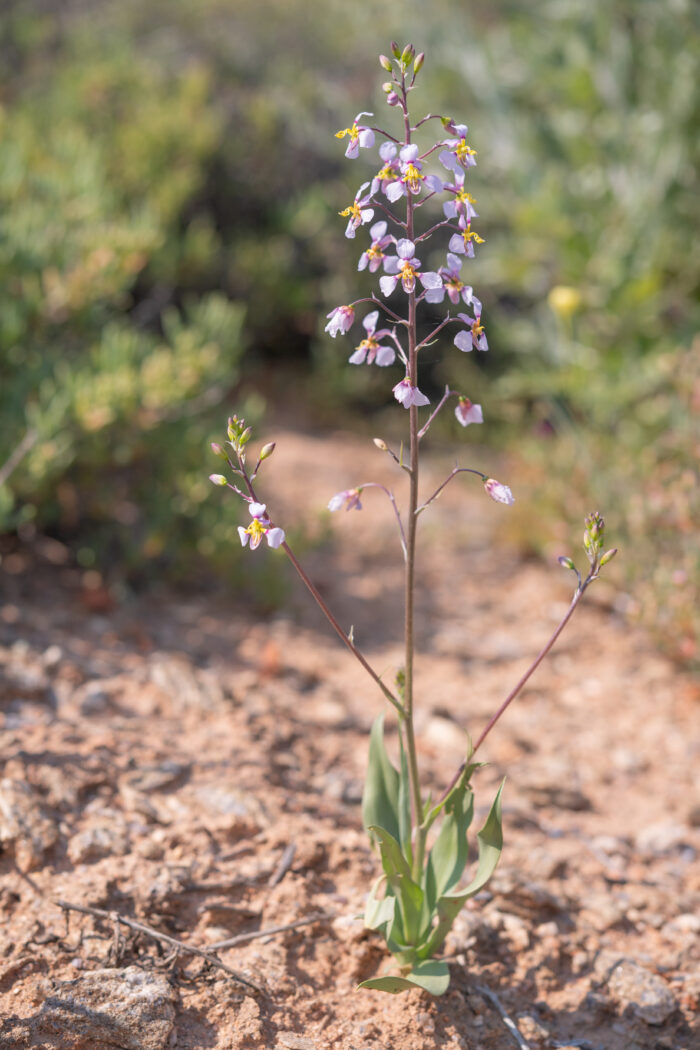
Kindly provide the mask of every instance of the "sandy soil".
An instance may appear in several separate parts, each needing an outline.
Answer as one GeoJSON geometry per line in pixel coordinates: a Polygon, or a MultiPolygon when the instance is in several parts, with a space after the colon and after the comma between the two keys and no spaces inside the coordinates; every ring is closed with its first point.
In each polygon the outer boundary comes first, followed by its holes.
{"type": "MultiPolygon", "coordinates": [[[[438,1048],[579,1047],[583,1050],[691,1050],[700,1046],[700,894],[699,691],[616,614],[611,584],[595,585],[571,628],[487,742],[476,783],[479,823],[506,773],[503,860],[490,886],[462,913],[446,946],[453,978],[449,992],[439,1001],[417,992],[395,997],[354,990],[357,981],[391,968],[380,942],[356,918],[378,865],[361,828],[359,806],[369,726],[382,706],[381,697],[295,584],[286,610],[262,621],[241,600],[167,595],[118,602],[103,588],[86,589],[82,575],[25,550],[4,561],[0,602],[0,698],[5,762],[0,787],[0,1045],[4,1048],[240,1050],[267,1046],[303,1050],[431,1050],[438,1048]],[[217,957],[258,991],[208,962],[114,921],[59,908],[57,899],[125,916],[192,946],[207,947],[240,935],[239,944],[217,950],[217,957]],[[244,936],[301,920],[304,926],[250,940],[244,936]],[[125,982],[142,991],[123,1003],[125,982]]],[[[457,481],[422,521],[419,608],[418,733],[425,784],[444,787],[464,752],[464,727],[476,735],[550,633],[568,603],[571,583],[561,568],[529,562],[493,540],[508,509],[489,502],[477,485],[457,481]]],[[[401,664],[401,567],[390,507],[378,493],[367,491],[364,510],[334,517],[332,538],[304,557],[312,578],[377,670],[386,673],[401,664]]],[[[321,440],[290,434],[279,437],[264,491],[276,519],[286,526],[302,500],[314,528],[325,519],[317,511],[333,492],[371,477],[396,485],[397,475],[388,458],[345,434],[321,440]]],[[[437,456],[427,471],[436,485],[452,463],[437,456]]],[[[232,498],[221,513],[239,514],[232,498]]],[[[252,558],[278,557],[261,548],[252,558]]]]}

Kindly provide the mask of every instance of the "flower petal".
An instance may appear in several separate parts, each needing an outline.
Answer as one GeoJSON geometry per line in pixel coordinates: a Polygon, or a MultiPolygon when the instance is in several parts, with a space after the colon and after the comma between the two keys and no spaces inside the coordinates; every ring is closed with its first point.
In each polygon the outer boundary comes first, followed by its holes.
{"type": "Polygon", "coordinates": [[[267,543],[272,548],[277,548],[285,541],[285,534],[284,530],[278,527],[270,529],[266,532],[267,543]]]}

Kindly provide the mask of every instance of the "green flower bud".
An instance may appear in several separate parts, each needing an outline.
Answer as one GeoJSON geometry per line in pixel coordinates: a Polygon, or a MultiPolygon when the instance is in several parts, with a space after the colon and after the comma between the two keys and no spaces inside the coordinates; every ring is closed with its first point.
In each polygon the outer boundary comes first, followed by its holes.
{"type": "Polygon", "coordinates": [[[425,58],[425,53],[421,51],[417,56],[414,63],[414,73],[417,74],[423,66],[425,58]]]}
{"type": "Polygon", "coordinates": [[[563,567],[571,570],[576,571],[575,565],[573,561],[570,557],[566,556],[560,556],[558,559],[559,564],[563,567]]]}
{"type": "Polygon", "coordinates": [[[600,564],[601,567],[610,562],[615,556],[618,552],[618,548],[613,548],[609,550],[601,557],[600,564]]]}
{"type": "Polygon", "coordinates": [[[382,85],[382,89],[387,95],[394,90],[394,85],[390,82],[384,82],[382,85]]]}
{"type": "Polygon", "coordinates": [[[275,442],[271,442],[265,445],[264,445],[260,452],[259,459],[259,463],[271,456],[275,450],[276,444],[275,442]]]}
{"type": "Polygon", "coordinates": [[[379,62],[382,68],[389,72],[393,71],[392,70],[392,63],[390,59],[386,56],[382,54],[379,57],[379,62]]]}
{"type": "Polygon", "coordinates": [[[392,41],[390,46],[393,54],[398,60],[401,56],[401,50],[396,42],[392,41]]]}
{"type": "Polygon", "coordinates": [[[225,460],[228,458],[227,454],[220,444],[213,442],[211,444],[211,448],[214,454],[220,458],[225,460]]]}
{"type": "Polygon", "coordinates": [[[214,484],[220,486],[227,486],[227,480],[225,476],[218,474],[213,474],[209,476],[209,480],[214,484]]]}

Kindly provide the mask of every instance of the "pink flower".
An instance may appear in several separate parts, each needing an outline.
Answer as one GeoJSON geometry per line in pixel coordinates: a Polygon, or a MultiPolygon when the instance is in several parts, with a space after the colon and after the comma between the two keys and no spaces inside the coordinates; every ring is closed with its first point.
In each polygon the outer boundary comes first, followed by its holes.
{"type": "Polygon", "coordinates": [[[380,188],[385,194],[390,183],[400,178],[400,162],[397,156],[397,148],[392,142],[384,142],[379,149],[380,158],[384,161],[384,166],[377,174],[372,181],[371,188],[371,194],[374,195],[380,188]]]}
{"type": "Polygon", "coordinates": [[[483,351],[488,351],[488,344],[480,314],[481,304],[478,299],[471,294],[471,288],[468,288],[471,300],[478,314],[474,320],[467,315],[459,312],[458,316],[471,331],[460,331],[455,337],[454,342],[457,347],[464,352],[469,352],[474,348],[483,351]]]}
{"type": "Polygon", "coordinates": [[[448,148],[439,154],[439,161],[447,168],[456,172],[462,169],[476,165],[475,156],[477,151],[468,146],[466,139],[468,129],[467,125],[454,125],[454,130],[457,138],[447,140],[443,143],[448,148]]]}
{"type": "Polygon", "coordinates": [[[442,279],[437,272],[420,272],[421,261],[414,256],[415,246],[413,242],[407,239],[400,239],[397,243],[397,256],[392,256],[385,259],[384,266],[386,273],[391,276],[384,276],[380,278],[379,282],[382,293],[388,297],[393,291],[400,279],[404,290],[408,294],[415,290],[416,277],[427,291],[442,288],[442,279]]]}
{"type": "Polygon", "coordinates": [[[346,158],[355,159],[359,154],[359,148],[370,148],[374,143],[375,138],[374,133],[371,129],[356,122],[363,116],[372,116],[372,113],[364,112],[360,112],[355,118],[351,127],[339,131],[335,134],[335,138],[342,139],[349,135],[349,142],[345,154],[346,158]]]}
{"type": "Polygon", "coordinates": [[[479,216],[473,206],[476,202],[464,188],[465,179],[464,172],[460,170],[455,175],[455,182],[451,184],[445,184],[444,189],[453,194],[453,199],[443,204],[443,211],[447,219],[462,218],[466,224],[470,223],[471,219],[479,216]]]}
{"type": "Polygon", "coordinates": [[[380,339],[391,334],[388,329],[375,330],[379,316],[379,311],[374,311],[365,317],[362,323],[367,333],[367,337],[363,339],[349,359],[350,364],[360,365],[366,361],[371,365],[376,359],[376,364],[380,366],[387,366],[392,364],[395,358],[395,352],[392,347],[379,345],[380,339]]]}
{"type": "Polygon", "coordinates": [[[250,502],[249,510],[253,519],[248,528],[238,527],[238,531],[242,546],[246,547],[249,542],[251,550],[255,550],[260,544],[264,535],[266,537],[268,545],[273,548],[277,548],[285,541],[285,531],[278,527],[272,527],[266,512],[266,505],[254,502],[250,502]]]}
{"type": "Polygon", "coordinates": [[[484,482],[486,493],[495,501],[508,505],[512,505],[515,501],[510,488],[494,479],[490,478],[484,482]]]}
{"type": "Polygon", "coordinates": [[[410,378],[407,376],[394,386],[393,391],[395,397],[398,402],[408,409],[411,405],[424,406],[430,403],[428,398],[416,387],[411,384],[410,378]]]}
{"type": "Polygon", "coordinates": [[[481,405],[472,403],[467,397],[460,396],[458,404],[455,410],[455,415],[460,424],[465,427],[472,423],[483,423],[483,415],[481,405]]]}
{"type": "Polygon", "coordinates": [[[348,332],[354,321],[354,309],[352,306],[344,305],[336,308],[326,315],[330,320],[324,329],[334,338],[339,331],[342,335],[348,332]]]}
{"type": "Polygon", "coordinates": [[[432,192],[440,192],[443,187],[442,180],[436,175],[424,175],[422,171],[423,164],[418,158],[419,152],[418,145],[410,144],[402,147],[399,152],[400,162],[400,177],[390,182],[384,191],[389,201],[394,203],[408,193],[415,195],[419,194],[424,186],[432,192]]]}
{"type": "Polygon", "coordinates": [[[370,185],[369,182],[365,182],[358,190],[353,203],[339,213],[342,217],[348,217],[348,222],[345,232],[346,238],[354,238],[358,227],[365,224],[371,220],[374,215],[374,209],[365,207],[367,204],[371,203],[371,193],[362,198],[363,191],[370,185]]]}
{"type": "Polygon", "coordinates": [[[328,504],[328,510],[334,512],[338,510],[344,505],[346,510],[354,509],[361,510],[362,506],[360,501],[361,489],[356,488],[342,491],[333,496],[328,504]]]}
{"type": "Polygon", "coordinates": [[[471,230],[471,224],[467,222],[460,215],[459,220],[460,233],[452,236],[449,242],[449,251],[458,254],[464,254],[470,258],[474,258],[474,244],[480,244],[484,243],[484,239],[474,231],[471,230]]]}
{"type": "Polygon", "coordinates": [[[386,233],[387,229],[387,224],[384,220],[374,224],[370,229],[370,236],[372,240],[371,246],[362,254],[358,263],[358,270],[362,271],[368,267],[370,272],[373,273],[380,267],[382,260],[386,257],[383,250],[394,241],[394,237],[386,233]]]}

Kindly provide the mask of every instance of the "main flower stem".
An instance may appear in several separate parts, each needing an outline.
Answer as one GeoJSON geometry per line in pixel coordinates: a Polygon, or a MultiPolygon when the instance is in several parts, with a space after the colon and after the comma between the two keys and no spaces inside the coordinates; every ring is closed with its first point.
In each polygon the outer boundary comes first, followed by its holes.
{"type": "MultiPolygon", "coordinates": [[[[419,466],[419,447],[417,406],[411,403],[409,411],[410,448],[409,457],[409,477],[410,481],[408,523],[406,539],[405,606],[405,673],[403,726],[412,802],[414,843],[413,862],[413,879],[420,882],[424,862],[425,846],[425,832],[423,828],[422,800],[418,768],[413,715],[413,695],[415,572],[419,466]]],[[[412,387],[418,387],[417,367],[416,288],[408,293],[408,373],[412,387]]],[[[406,233],[409,240],[414,238],[414,206],[411,191],[407,186],[407,206],[406,233]]],[[[404,80],[403,89],[403,105],[406,145],[411,143],[411,131],[404,80]]]]}

